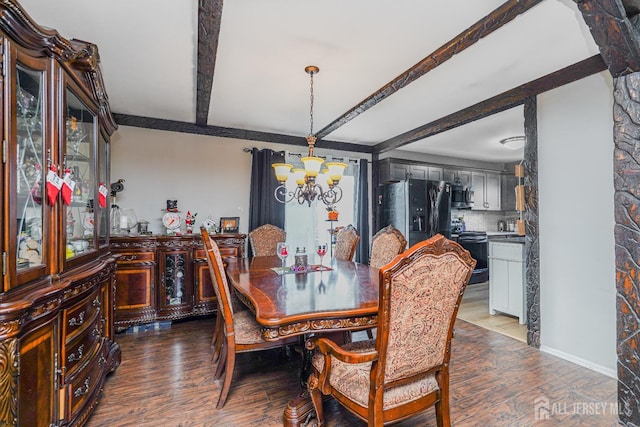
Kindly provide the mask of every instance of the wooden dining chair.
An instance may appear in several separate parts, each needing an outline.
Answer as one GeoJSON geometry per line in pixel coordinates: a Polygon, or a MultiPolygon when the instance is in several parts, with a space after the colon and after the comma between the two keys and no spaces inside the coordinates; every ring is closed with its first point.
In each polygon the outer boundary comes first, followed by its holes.
{"type": "Polygon", "coordinates": [[[206,250],[207,260],[219,307],[219,313],[222,323],[222,332],[220,338],[222,343],[220,360],[215,375],[216,379],[221,377],[224,372],[224,378],[222,387],[216,407],[220,409],[224,406],[229,392],[235,364],[235,357],[237,353],[249,352],[272,349],[300,342],[298,337],[292,337],[272,342],[266,341],[262,338],[260,325],[256,321],[253,313],[249,310],[237,312],[233,307],[230,291],[220,251],[215,241],[210,237],[205,229],[201,229],[202,238],[206,250]]]}
{"type": "MultiPolygon", "coordinates": [[[[407,242],[402,232],[392,225],[388,225],[377,232],[372,238],[369,265],[374,268],[379,269],[393,260],[398,255],[406,249],[407,242]]],[[[369,339],[373,339],[373,332],[376,328],[366,329],[367,335],[369,339]]]]}
{"type": "Polygon", "coordinates": [[[368,422],[368,426],[381,426],[385,423],[405,419],[434,406],[438,426],[450,426],[449,395],[449,367],[451,339],[458,306],[475,265],[475,260],[459,245],[439,234],[427,240],[419,242],[380,270],[378,334],[375,340],[353,342],[340,346],[326,338],[318,337],[307,340],[306,347],[314,352],[312,358],[312,371],[307,384],[320,427],[324,425],[322,395],[330,395],[355,415],[368,422]]]}
{"type": "Polygon", "coordinates": [[[276,249],[277,243],[286,241],[286,233],[283,229],[271,224],[264,224],[249,232],[248,236],[253,256],[272,256],[277,255],[276,249]]]}
{"type": "Polygon", "coordinates": [[[360,237],[357,230],[353,225],[350,224],[339,230],[336,236],[336,240],[334,252],[334,258],[339,260],[352,261],[354,257],[360,237]]]}
{"type": "Polygon", "coordinates": [[[372,238],[369,266],[378,269],[392,261],[395,257],[406,249],[407,242],[405,236],[396,228],[392,225],[387,225],[387,226],[378,231],[372,238]]]}

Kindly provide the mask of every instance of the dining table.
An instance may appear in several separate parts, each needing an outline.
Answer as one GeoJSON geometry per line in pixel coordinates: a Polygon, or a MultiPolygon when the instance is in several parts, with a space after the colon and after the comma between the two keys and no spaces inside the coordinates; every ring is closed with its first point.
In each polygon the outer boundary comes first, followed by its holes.
{"type": "MultiPolygon", "coordinates": [[[[259,257],[227,259],[226,271],[228,279],[238,298],[252,310],[265,340],[274,341],[297,335],[308,337],[312,335],[359,330],[375,327],[377,323],[379,284],[379,270],[362,263],[333,259],[318,264],[298,267],[285,265],[276,255],[259,257]]],[[[307,420],[313,409],[308,393],[304,390],[290,401],[284,412],[284,425],[289,426],[299,425],[307,420]]],[[[305,382],[309,359],[303,356],[303,366],[301,372],[301,383],[305,382]]]]}

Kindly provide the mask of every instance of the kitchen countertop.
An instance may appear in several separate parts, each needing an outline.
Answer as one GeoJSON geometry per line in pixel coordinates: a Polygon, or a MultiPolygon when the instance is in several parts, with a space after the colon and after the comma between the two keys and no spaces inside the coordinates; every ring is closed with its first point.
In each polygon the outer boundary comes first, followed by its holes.
{"type": "Polygon", "coordinates": [[[496,237],[504,237],[509,238],[516,237],[520,237],[517,232],[505,231],[506,232],[491,231],[487,231],[487,235],[489,238],[496,237]]]}
{"type": "Polygon", "coordinates": [[[503,234],[489,235],[489,242],[513,243],[516,244],[525,244],[525,236],[521,236],[516,233],[507,233],[509,234],[501,233],[503,234]]]}

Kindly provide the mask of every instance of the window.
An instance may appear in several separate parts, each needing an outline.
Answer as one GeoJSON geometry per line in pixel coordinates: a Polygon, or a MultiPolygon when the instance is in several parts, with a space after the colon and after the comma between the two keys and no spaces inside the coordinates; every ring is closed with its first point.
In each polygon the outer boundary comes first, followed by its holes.
{"type": "MultiPolygon", "coordinates": [[[[342,198],[335,206],[340,215],[337,222],[328,221],[328,215],[327,206],[322,202],[316,200],[312,202],[310,208],[307,203],[300,204],[295,201],[290,202],[285,205],[285,227],[287,234],[287,241],[293,253],[297,247],[304,247],[309,255],[309,263],[319,263],[319,258],[313,255],[317,244],[325,243],[329,245],[331,241],[330,230],[351,224],[357,227],[356,221],[357,215],[357,196],[358,164],[346,159],[325,159],[325,161],[339,160],[349,164],[339,185],[343,192],[342,198]]],[[[296,167],[302,167],[299,157],[294,155],[289,155],[288,163],[292,164],[296,167]]],[[[316,181],[327,190],[326,178],[322,173],[316,181]]],[[[286,182],[288,191],[293,191],[296,185],[294,180],[290,179],[286,182]]],[[[328,248],[328,256],[333,252],[328,248]]]]}

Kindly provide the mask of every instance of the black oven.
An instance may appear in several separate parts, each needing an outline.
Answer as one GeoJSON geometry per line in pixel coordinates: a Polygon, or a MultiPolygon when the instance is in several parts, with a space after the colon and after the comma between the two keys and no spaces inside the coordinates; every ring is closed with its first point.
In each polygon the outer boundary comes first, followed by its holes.
{"type": "Polygon", "coordinates": [[[476,265],[471,277],[469,284],[479,283],[487,281],[489,279],[488,258],[488,238],[486,232],[472,231],[468,231],[459,233],[457,241],[461,246],[470,252],[471,257],[476,260],[476,265]]]}

